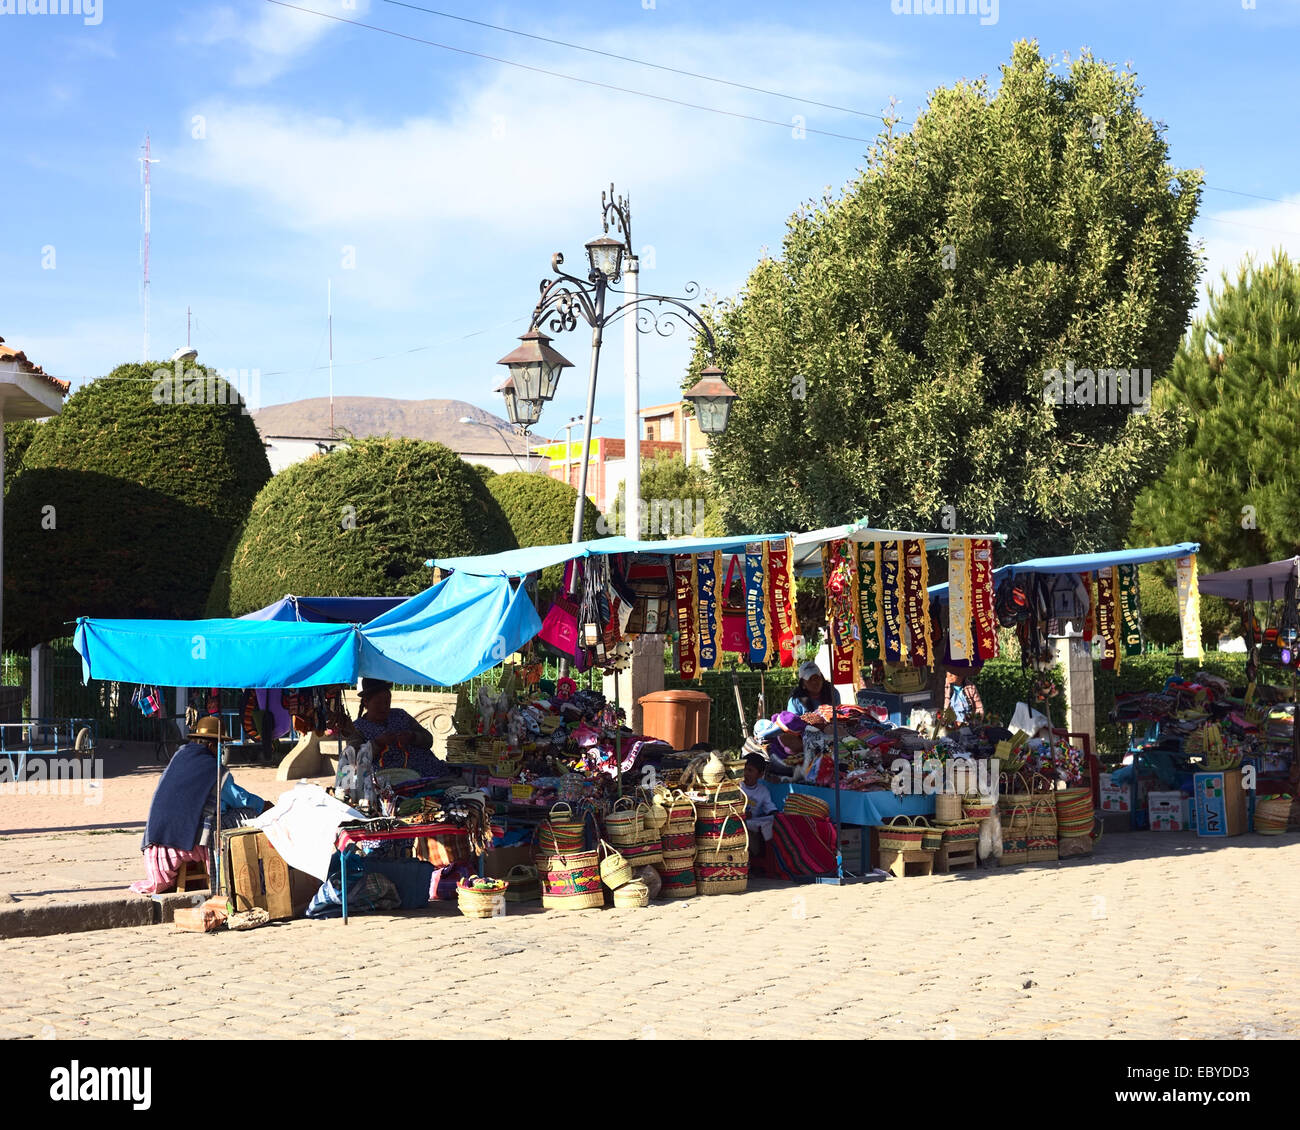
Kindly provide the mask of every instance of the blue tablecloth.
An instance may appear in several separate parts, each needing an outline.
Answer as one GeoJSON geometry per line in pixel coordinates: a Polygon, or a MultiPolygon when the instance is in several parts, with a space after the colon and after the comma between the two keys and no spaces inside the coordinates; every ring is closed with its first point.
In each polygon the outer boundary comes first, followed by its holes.
{"type": "MultiPolygon", "coordinates": [[[[935,808],[934,796],[918,795],[899,796],[889,791],[857,792],[840,790],[841,823],[864,826],[879,825],[889,818],[899,815],[933,815],[935,808]]],[[[835,790],[801,784],[768,784],[774,804],[783,807],[786,796],[792,791],[818,797],[830,805],[832,821],[835,814],[835,790]]]]}

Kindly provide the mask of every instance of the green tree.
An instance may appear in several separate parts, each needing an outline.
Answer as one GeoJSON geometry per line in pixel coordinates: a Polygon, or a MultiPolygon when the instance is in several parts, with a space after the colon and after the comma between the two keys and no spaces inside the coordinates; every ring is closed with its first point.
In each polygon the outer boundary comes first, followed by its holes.
{"type": "Polygon", "coordinates": [[[1200,541],[1199,567],[1204,571],[1219,571],[1288,557],[1300,552],[1300,456],[1295,443],[1300,431],[1300,266],[1280,251],[1265,265],[1247,259],[1233,281],[1225,274],[1218,289],[1211,292],[1207,316],[1198,319],[1179,350],[1168,379],[1156,390],[1157,405],[1182,411],[1190,418],[1187,441],[1159,478],[1137,497],[1130,535],[1134,544],[1163,544],[1186,540],[1200,541]]]}
{"type": "MultiPolygon", "coordinates": [[[[488,489],[500,507],[520,547],[566,544],[571,540],[577,490],[570,485],[538,472],[506,472],[487,480],[488,489]]],[[[539,581],[539,593],[544,597],[559,590],[563,577],[562,566],[552,566],[543,571],[539,581]]],[[[588,498],[584,510],[583,538],[601,537],[599,511],[588,498]]]]}
{"type": "Polygon", "coordinates": [[[60,414],[37,427],[5,503],[5,645],[23,647],[67,634],[77,616],[183,618],[200,617],[226,543],[271,473],[259,434],[234,390],[212,371],[194,367],[185,372],[201,374],[183,386],[208,403],[169,402],[155,395],[158,369],[174,372],[162,362],[119,365],[108,377],[88,383],[69,398],[60,414]]]}
{"type": "MultiPolygon", "coordinates": [[[[908,133],[883,132],[858,176],[837,200],[829,194],[790,218],[781,257],[760,260],[739,296],[710,310],[719,335],[719,361],[738,395],[727,432],[712,441],[712,466],[727,525],[734,530],[815,528],[865,516],[883,526],[1005,531],[1013,557],[1122,545],[1135,492],[1163,467],[1179,436],[1178,422],[1165,411],[1133,412],[1125,405],[1047,404],[1044,375],[1055,369],[1150,369],[1155,380],[1169,368],[1193,302],[1199,268],[1189,238],[1201,191],[1200,173],[1172,169],[1160,127],[1140,112],[1138,79],[1085,53],[1059,74],[1032,42],[1018,42],[994,93],[983,79],[937,90],[908,133]]],[[[687,386],[708,361],[698,344],[687,386]]]]}
{"type": "Polygon", "coordinates": [[[4,486],[6,492],[14,479],[22,469],[24,457],[42,422],[38,420],[17,420],[4,423],[4,465],[5,481],[4,486]]]}
{"type": "Polygon", "coordinates": [[[351,441],[350,446],[291,465],[268,482],[254,500],[241,534],[230,553],[229,577],[217,577],[209,607],[219,613],[223,589],[229,593],[228,613],[239,616],[289,594],[321,596],[414,595],[430,585],[433,576],[423,562],[432,557],[475,555],[515,548],[517,543],[500,508],[479,475],[454,452],[440,444],[414,440],[382,438],[351,441]]]}
{"type": "MultiPolygon", "coordinates": [[[[681,453],[662,451],[642,462],[640,484],[642,536],[649,540],[663,540],[671,537],[694,536],[722,536],[725,532],[709,474],[699,462],[686,463],[681,453]]],[[[606,523],[611,530],[623,530],[626,501],[626,481],[619,486],[613,510],[606,523]]]]}

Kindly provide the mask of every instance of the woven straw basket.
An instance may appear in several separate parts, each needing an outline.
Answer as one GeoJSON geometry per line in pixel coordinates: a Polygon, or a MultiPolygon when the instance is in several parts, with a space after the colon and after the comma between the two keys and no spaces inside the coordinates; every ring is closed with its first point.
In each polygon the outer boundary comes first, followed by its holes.
{"type": "Polygon", "coordinates": [[[599,864],[599,869],[602,882],[612,891],[620,888],[633,880],[633,867],[626,858],[602,839],[600,849],[605,853],[599,864]]]}
{"type": "Polygon", "coordinates": [[[491,888],[472,888],[457,884],[457,900],[460,913],[466,917],[477,918],[499,917],[506,914],[506,894],[508,887],[504,881],[494,880],[491,888]]]}
{"type": "Polygon", "coordinates": [[[618,908],[640,908],[648,906],[650,900],[649,889],[642,880],[634,880],[625,884],[615,891],[613,895],[614,906],[618,908]]]}

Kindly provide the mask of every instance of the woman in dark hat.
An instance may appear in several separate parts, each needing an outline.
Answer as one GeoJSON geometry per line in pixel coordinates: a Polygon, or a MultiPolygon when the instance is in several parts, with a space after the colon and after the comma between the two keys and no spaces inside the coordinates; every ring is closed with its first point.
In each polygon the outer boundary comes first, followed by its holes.
{"type": "Polygon", "coordinates": [[[362,678],[360,694],[362,711],[355,724],[356,733],[349,745],[370,744],[374,768],[406,767],[413,769],[423,777],[440,776],[446,771],[447,765],[430,752],[433,742],[432,735],[404,710],[391,706],[392,683],[379,679],[362,678]]]}
{"type": "MultiPolygon", "coordinates": [[[[155,789],[141,846],[148,878],[131,884],[131,890],[144,894],[161,893],[173,889],[183,863],[201,864],[211,877],[211,848],[213,844],[218,791],[216,778],[218,742],[228,739],[219,716],[202,717],[191,730],[190,740],[174,753],[155,789]]],[[[223,777],[221,796],[223,825],[230,819],[259,815],[266,803],[237,787],[227,772],[223,777]]]]}

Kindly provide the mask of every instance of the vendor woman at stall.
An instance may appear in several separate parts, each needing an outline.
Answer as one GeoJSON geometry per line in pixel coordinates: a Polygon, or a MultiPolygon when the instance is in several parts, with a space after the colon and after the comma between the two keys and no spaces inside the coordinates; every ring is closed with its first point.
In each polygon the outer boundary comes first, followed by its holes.
{"type": "MultiPolygon", "coordinates": [[[[152,799],[142,843],[147,879],[132,882],[130,890],[151,896],[174,888],[182,865],[191,863],[202,866],[210,877],[213,873],[211,862],[217,799],[217,742],[227,739],[220,717],[210,716],[200,719],[191,732],[189,741],[174,753],[161,778],[152,799]]],[[[234,827],[260,814],[269,805],[238,787],[226,772],[220,790],[222,827],[234,827]]]]}
{"type": "Polygon", "coordinates": [[[785,710],[797,715],[803,715],[817,710],[821,707],[839,705],[839,695],[835,686],[826,680],[815,662],[809,661],[801,665],[798,672],[799,679],[785,710]]]}
{"type": "Polygon", "coordinates": [[[446,764],[430,752],[434,740],[429,731],[420,725],[405,711],[391,706],[392,683],[379,679],[362,678],[360,695],[362,710],[355,723],[355,731],[348,744],[356,749],[365,744],[370,745],[375,768],[409,767],[424,777],[439,776],[447,770],[446,764]]]}

